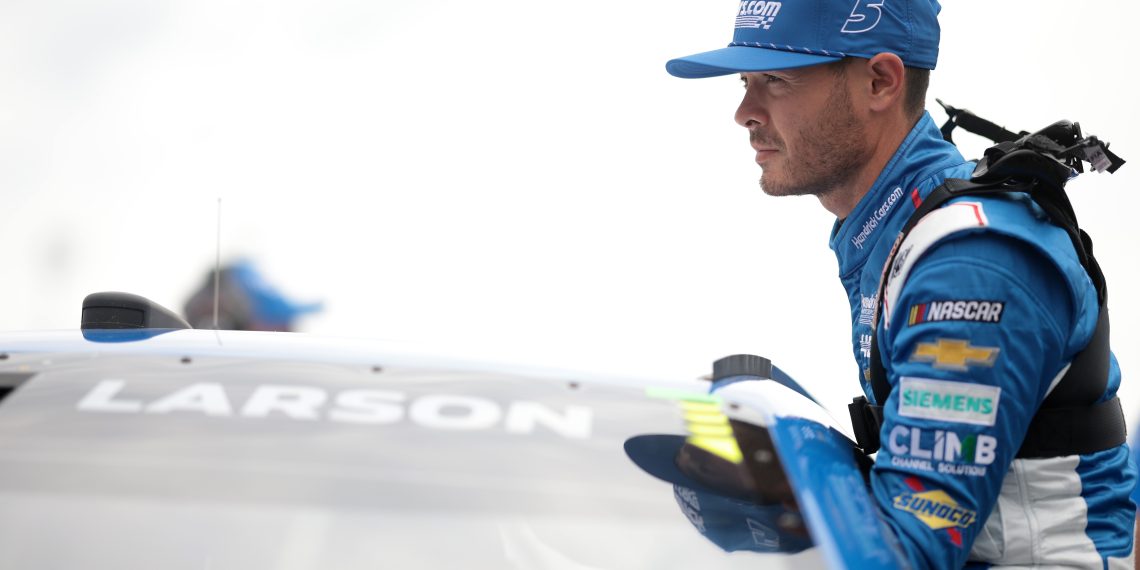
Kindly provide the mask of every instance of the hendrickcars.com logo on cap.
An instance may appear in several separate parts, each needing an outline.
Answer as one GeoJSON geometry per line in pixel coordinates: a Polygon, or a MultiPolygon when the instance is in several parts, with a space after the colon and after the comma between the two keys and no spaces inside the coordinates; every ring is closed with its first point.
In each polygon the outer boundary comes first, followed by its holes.
{"type": "Polygon", "coordinates": [[[937,19],[940,6],[936,0],[823,0],[819,2],[742,0],[737,11],[733,40],[727,47],[671,60],[665,66],[671,75],[686,78],[702,78],[743,72],[788,69],[833,62],[848,56],[869,58],[879,53],[888,52],[898,55],[908,67],[933,69],[936,65],[940,31],[937,19]]]}

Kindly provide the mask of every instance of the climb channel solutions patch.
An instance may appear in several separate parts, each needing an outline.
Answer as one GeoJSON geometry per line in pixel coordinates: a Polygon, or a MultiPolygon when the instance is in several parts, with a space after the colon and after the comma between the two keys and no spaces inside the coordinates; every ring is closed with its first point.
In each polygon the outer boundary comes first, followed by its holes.
{"type": "Polygon", "coordinates": [[[947,381],[904,376],[900,380],[899,416],[990,426],[995,424],[1001,389],[997,387],[963,382],[947,381]]]}

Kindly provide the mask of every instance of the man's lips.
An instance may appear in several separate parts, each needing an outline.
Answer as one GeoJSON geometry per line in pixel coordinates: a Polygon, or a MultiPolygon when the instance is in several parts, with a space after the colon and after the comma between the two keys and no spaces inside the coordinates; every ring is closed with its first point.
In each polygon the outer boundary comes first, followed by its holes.
{"type": "Polygon", "coordinates": [[[774,148],[757,147],[753,147],[756,151],[756,157],[755,159],[757,163],[761,163],[766,160],[773,156],[780,151],[774,148]]]}
{"type": "Polygon", "coordinates": [[[765,140],[761,133],[754,131],[750,131],[749,141],[750,145],[756,152],[755,161],[760,164],[769,159],[779,152],[779,145],[774,141],[765,140]]]}

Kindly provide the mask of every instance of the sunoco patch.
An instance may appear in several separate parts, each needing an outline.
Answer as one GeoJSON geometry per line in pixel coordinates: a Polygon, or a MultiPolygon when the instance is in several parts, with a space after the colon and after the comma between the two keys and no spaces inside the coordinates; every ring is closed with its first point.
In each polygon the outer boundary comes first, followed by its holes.
{"type": "Polygon", "coordinates": [[[977,515],[975,511],[961,507],[945,492],[941,490],[929,490],[915,493],[906,493],[894,497],[893,504],[894,508],[910,513],[932,529],[936,530],[954,527],[967,528],[977,520],[977,515]]]}

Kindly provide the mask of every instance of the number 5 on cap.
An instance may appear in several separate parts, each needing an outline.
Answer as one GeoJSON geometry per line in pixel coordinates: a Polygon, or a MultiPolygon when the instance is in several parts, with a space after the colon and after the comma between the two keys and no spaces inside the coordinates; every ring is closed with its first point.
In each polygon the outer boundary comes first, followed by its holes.
{"type": "Polygon", "coordinates": [[[845,23],[841,31],[844,33],[862,33],[870,30],[877,26],[882,15],[881,8],[886,0],[856,0],[855,4],[850,16],[845,23]]]}

